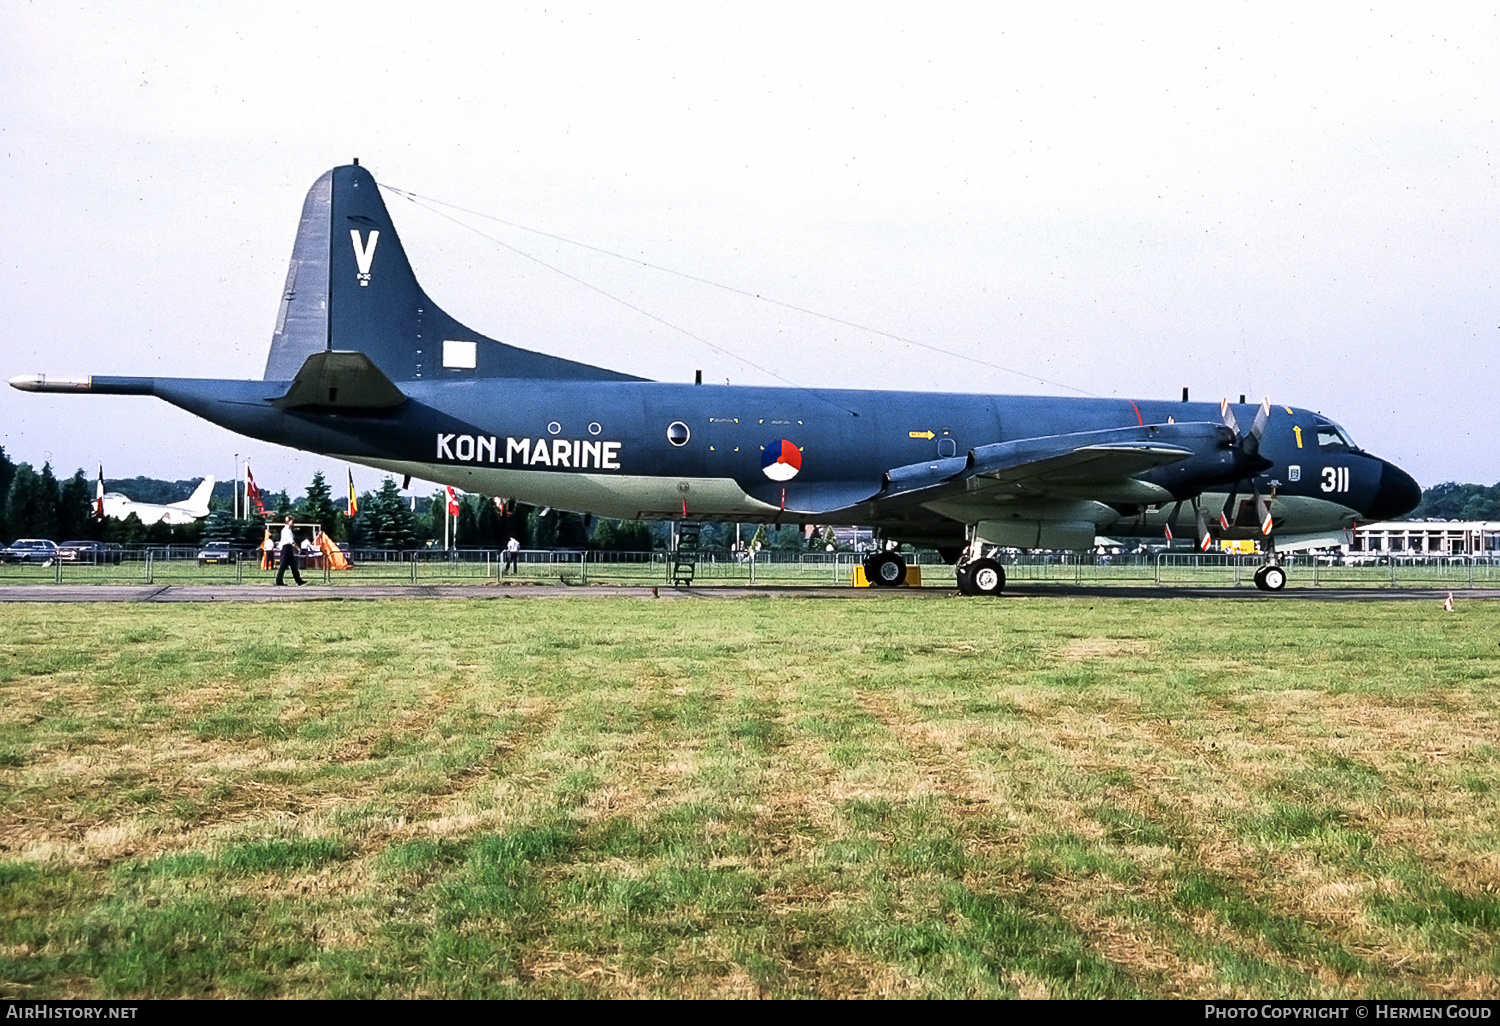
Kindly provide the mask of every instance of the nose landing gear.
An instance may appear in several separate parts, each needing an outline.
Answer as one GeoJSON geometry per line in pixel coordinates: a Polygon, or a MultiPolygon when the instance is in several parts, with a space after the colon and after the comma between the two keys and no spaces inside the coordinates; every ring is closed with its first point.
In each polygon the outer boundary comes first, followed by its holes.
{"type": "Polygon", "coordinates": [[[1253,578],[1255,585],[1259,590],[1275,592],[1283,589],[1287,581],[1287,575],[1284,569],[1274,562],[1260,567],[1255,572],[1253,578]]]}

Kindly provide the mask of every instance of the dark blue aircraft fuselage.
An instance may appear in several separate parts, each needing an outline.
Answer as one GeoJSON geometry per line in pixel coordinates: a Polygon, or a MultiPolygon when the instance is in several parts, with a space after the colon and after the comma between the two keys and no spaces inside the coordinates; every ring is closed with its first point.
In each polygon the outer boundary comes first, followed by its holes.
{"type": "Polygon", "coordinates": [[[484,336],[447,315],[418,285],[377,184],[366,169],[351,164],[323,174],[306,196],[263,380],[243,381],[155,378],[16,378],[11,384],[30,391],[152,394],[237,433],[479,493],[602,516],[865,524],[895,539],[978,553],[998,547],[1084,548],[1099,535],[1162,537],[1188,502],[1201,541],[1219,537],[1289,536],[1324,537],[1363,521],[1399,516],[1416,505],[1420,492],[1409,475],[1354,446],[1338,426],[1309,410],[1163,401],[669,384],[522,349],[484,336]]]}
{"type": "MultiPolygon", "coordinates": [[[[877,499],[887,470],[955,457],[994,443],[1152,424],[1214,423],[1222,415],[1215,404],[1138,400],[770,388],[627,381],[480,380],[403,383],[407,401],[387,410],[279,409],[273,404],[286,382],[154,379],[149,392],[231,430],[270,442],[510,496],[534,504],[571,508],[569,477],[599,482],[604,497],[611,477],[627,483],[616,501],[600,497],[586,512],[612,516],[729,517],[746,520],[881,520],[877,499]],[[799,465],[781,480],[768,475],[766,453],[785,442],[796,448],[799,465]],[[693,485],[705,481],[731,482],[744,499],[726,503],[723,491],[701,504],[693,485]]],[[[1299,497],[1345,511],[1330,520],[1380,519],[1406,511],[1420,497],[1416,484],[1399,469],[1352,446],[1334,424],[1307,410],[1274,407],[1259,449],[1271,465],[1253,477],[1255,487],[1282,500],[1299,497]]],[[[949,541],[962,535],[962,523],[914,510],[890,522],[917,540],[949,541]]],[[[1100,529],[1129,534],[1127,521],[1149,523],[1142,510],[1118,503],[1093,518],[1100,529]]],[[[1163,482],[1173,500],[1234,484],[1228,476],[1219,482],[1196,478],[1182,491],[1163,482]]],[[[95,378],[94,391],[115,391],[114,382],[143,380],[95,378]]],[[[1025,491],[1005,498],[1007,507],[1026,508],[1025,491]]],[[[1235,406],[1240,422],[1250,423],[1256,407],[1235,406]]]]}

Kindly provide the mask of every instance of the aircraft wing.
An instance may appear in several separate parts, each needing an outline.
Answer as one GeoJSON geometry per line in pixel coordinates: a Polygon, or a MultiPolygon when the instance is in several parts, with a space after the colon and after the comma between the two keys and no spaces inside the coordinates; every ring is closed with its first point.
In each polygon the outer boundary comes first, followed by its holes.
{"type": "Polygon", "coordinates": [[[1160,485],[1139,479],[1138,475],[1193,457],[1206,443],[1218,439],[1216,424],[1169,424],[1069,433],[996,443],[975,448],[965,456],[942,458],[892,469],[884,475],[883,488],[866,502],[876,510],[890,510],[960,498],[999,502],[1015,500],[1089,499],[1100,502],[1155,503],[1171,500],[1171,494],[1160,485]]]}
{"type": "Polygon", "coordinates": [[[1139,479],[1138,475],[1190,458],[1220,442],[1221,426],[1208,423],[1172,423],[1042,436],[985,445],[960,456],[936,458],[887,470],[878,486],[872,482],[813,483],[782,486],[760,486],[751,494],[798,515],[822,515],[846,511],[856,518],[881,519],[886,515],[906,513],[917,507],[958,499],[973,502],[1047,501],[1084,499],[1107,503],[1157,504],[1173,498],[1161,485],[1139,479]]]}

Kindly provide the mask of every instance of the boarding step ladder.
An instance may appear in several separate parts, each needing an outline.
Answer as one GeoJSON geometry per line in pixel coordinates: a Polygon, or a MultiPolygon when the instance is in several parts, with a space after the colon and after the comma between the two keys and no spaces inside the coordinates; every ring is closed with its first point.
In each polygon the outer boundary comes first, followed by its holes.
{"type": "Polygon", "coordinates": [[[702,525],[684,523],[679,525],[677,533],[676,547],[671,556],[671,579],[674,587],[688,587],[693,583],[699,554],[699,539],[702,525]]]}

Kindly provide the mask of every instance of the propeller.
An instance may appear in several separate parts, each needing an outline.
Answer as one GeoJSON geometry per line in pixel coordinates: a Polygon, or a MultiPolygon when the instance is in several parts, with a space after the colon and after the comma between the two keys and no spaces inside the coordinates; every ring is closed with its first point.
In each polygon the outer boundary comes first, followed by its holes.
{"type": "MultiPolygon", "coordinates": [[[[1236,518],[1236,504],[1241,493],[1248,489],[1253,494],[1258,521],[1262,534],[1269,536],[1273,528],[1270,502],[1260,494],[1254,476],[1273,465],[1271,461],[1260,455],[1260,446],[1270,419],[1272,406],[1268,396],[1259,407],[1248,431],[1243,430],[1227,398],[1221,402],[1221,420],[1229,434],[1228,447],[1232,452],[1232,470],[1240,475],[1230,482],[1227,499],[1218,513],[1218,531],[1228,533],[1236,518]]],[[[1213,534],[1209,518],[1196,495],[1192,499],[1198,549],[1206,551],[1212,546],[1213,534]]],[[[1184,499],[1175,503],[1165,526],[1165,533],[1169,543],[1173,538],[1173,530],[1178,521],[1184,499]]]]}
{"type": "MultiPolygon", "coordinates": [[[[1220,417],[1229,433],[1230,469],[1240,475],[1230,482],[1229,495],[1218,514],[1218,530],[1223,534],[1235,525],[1236,505],[1242,492],[1248,489],[1256,498],[1256,514],[1262,534],[1272,535],[1271,503],[1261,494],[1255,476],[1273,464],[1260,453],[1260,443],[1271,421],[1271,400],[1269,396],[1262,403],[1248,431],[1243,430],[1227,398],[1220,405],[1220,417]]],[[[1214,534],[1208,514],[1200,504],[1199,495],[1193,495],[1191,499],[1199,549],[1207,550],[1214,546],[1214,534]]],[[[1184,499],[1178,499],[1166,523],[1167,541],[1171,542],[1184,499]]]]}
{"type": "Polygon", "coordinates": [[[1273,526],[1269,503],[1261,496],[1252,475],[1269,464],[1259,454],[1260,443],[1269,422],[1272,406],[1267,396],[1259,408],[1248,432],[1242,433],[1232,408],[1226,397],[1221,404],[1221,418],[1233,437],[1233,444],[1244,459],[1244,465],[1255,469],[1231,484],[1228,496],[1219,516],[1220,529],[1226,532],[1231,528],[1236,510],[1235,505],[1242,484],[1248,484],[1254,496],[1258,522],[1263,535],[1270,536],[1273,526]]]}
{"type": "MultiPolygon", "coordinates": [[[[1197,497],[1192,497],[1191,502],[1193,508],[1197,542],[1199,549],[1206,552],[1212,545],[1212,537],[1206,512],[1201,507],[1197,497]]],[[[1165,525],[1165,535],[1169,544],[1173,541],[1173,527],[1177,522],[1184,501],[1179,500],[1174,505],[1165,525]]]]}
{"type": "Polygon", "coordinates": [[[1241,433],[1235,414],[1227,398],[1221,401],[1221,417],[1225,426],[1230,429],[1235,439],[1235,443],[1243,454],[1249,457],[1258,457],[1260,441],[1264,433],[1270,417],[1272,408],[1270,400],[1267,396],[1259,408],[1248,433],[1241,433]]]}

